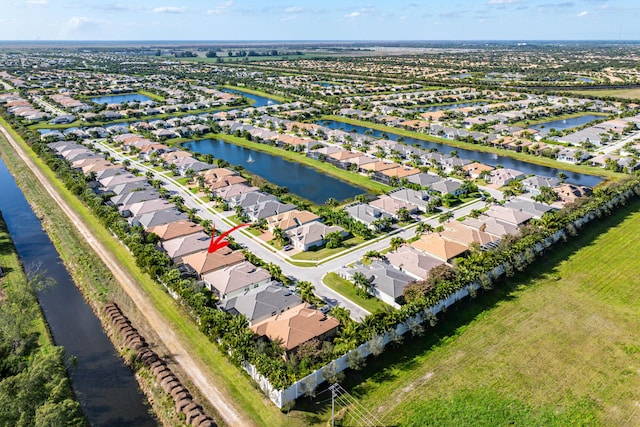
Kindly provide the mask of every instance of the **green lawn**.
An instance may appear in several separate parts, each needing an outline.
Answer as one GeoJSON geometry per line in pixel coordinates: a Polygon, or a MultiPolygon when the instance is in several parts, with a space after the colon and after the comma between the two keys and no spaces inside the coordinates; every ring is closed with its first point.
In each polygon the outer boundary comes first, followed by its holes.
{"type": "Polygon", "coordinates": [[[322,260],[326,258],[337,254],[350,249],[365,242],[362,238],[356,237],[351,237],[343,242],[342,246],[335,248],[330,249],[325,247],[320,248],[316,250],[310,250],[305,252],[301,252],[293,256],[292,258],[298,260],[322,260]]]}
{"type": "Polygon", "coordinates": [[[638,242],[640,235],[640,201],[636,200],[625,209],[598,223],[589,225],[580,237],[556,248],[524,273],[498,285],[494,291],[449,309],[436,327],[420,338],[405,338],[405,346],[384,352],[378,359],[370,360],[365,371],[348,376],[345,384],[364,406],[378,417],[384,425],[490,426],[513,425],[521,426],[576,425],[628,426],[640,424],[640,345],[637,337],[640,326],[640,278],[637,273],[640,266],[638,242]]]}
{"type": "Polygon", "coordinates": [[[374,297],[367,298],[359,296],[356,292],[354,285],[350,282],[342,278],[335,273],[328,273],[323,279],[324,284],[353,302],[368,311],[372,313],[379,311],[385,311],[394,310],[391,306],[374,297]]]}
{"type": "Polygon", "coordinates": [[[225,85],[222,87],[229,89],[247,93],[271,99],[283,103],[288,102],[288,99],[280,95],[272,94],[259,90],[243,87],[229,85],[225,85]]]}
{"type": "Polygon", "coordinates": [[[588,90],[575,90],[567,91],[577,95],[581,95],[601,97],[611,97],[623,99],[640,99],[640,88],[630,88],[628,89],[610,89],[588,90]]]}

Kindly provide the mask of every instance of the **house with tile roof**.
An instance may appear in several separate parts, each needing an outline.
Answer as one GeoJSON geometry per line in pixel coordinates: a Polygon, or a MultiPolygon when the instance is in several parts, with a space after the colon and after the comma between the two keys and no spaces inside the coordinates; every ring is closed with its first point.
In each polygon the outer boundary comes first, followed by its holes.
{"type": "Polygon", "coordinates": [[[337,331],[339,325],[339,321],[333,317],[327,316],[318,310],[311,308],[306,302],[277,315],[258,322],[251,326],[251,330],[260,336],[264,336],[273,341],[279,341],[284,349],[289,353],[293,352],[302,344],[312,339],[324,340],[334,335],[337,331]]]}
{"type": "Polygon", "coordinates": [[[243,261],[238,263],[222,267],[202,275],[202,279],[209,290],[222,300],[243,294],[254,288],[267,284],[271,279],[270,273],[265,269],[254,265],[247,261],[243,261]]]}

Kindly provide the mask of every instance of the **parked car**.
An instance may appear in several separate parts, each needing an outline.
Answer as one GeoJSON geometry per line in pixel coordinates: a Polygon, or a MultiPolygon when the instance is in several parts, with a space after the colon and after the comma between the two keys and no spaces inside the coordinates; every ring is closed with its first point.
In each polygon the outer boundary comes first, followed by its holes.
{"type": "Polygon", "coordinates": [[[293,246],[289,245],[285,245],[283,248],[284,251],[289,251],[293,249],[293,246]]]}

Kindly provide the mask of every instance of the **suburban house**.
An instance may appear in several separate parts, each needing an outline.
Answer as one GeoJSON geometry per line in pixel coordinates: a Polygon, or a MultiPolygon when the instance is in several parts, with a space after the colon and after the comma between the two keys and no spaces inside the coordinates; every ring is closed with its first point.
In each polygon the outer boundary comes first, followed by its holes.
{"type": "Polygon", "coordinates": [[[120,209],[125,209],[132,204],[144,201],[156,199],[160,198],[160,194],[153,188],[143,190],[139,191],[135,191],[122,194],[111,197],[110,201],[116,206],[120,209]]]}
{"type": "Polygon", "coordinates": [[[444,230],[439,234],[443,237],[448,240],[457,242],[464,245],[469,246],[473,243],[477,243],[483,246],[499,240],[499,237],[490,234],[478,229],[467,226],[457,221],[450,221],[444,225],[444,230]]]}
{"type": "Polygon", "coordinates": [[[363,265],[350,269],[342,270],[340,274],[349,280],[353,280],[354,274],[359,272],[367,278],[370,284],[370,293],[391,306],[398,308],[404,303],[403,292],[406,286],[411,282],[415,280],[412,276],[393,267],[388,263],[380,261],[375,261],[368,265],[363,265]]]}
{"type": "Polygon", "coordinates": [[[141,216],[139,220],[133,221],[131,223],[132,226],[141,225],[145,230],[154,226],[166,224],[172,222],[183,220],[188,220],[189,218],[187,215],[174,208],[160,211],[150,212],[145,214],[141,216]]]}
{"type": "Polygon", "coordinates": [[[525,174],[519,171],[513,169],[505,168],[497,169],[490,172],[489,183],[496,185],[500,187],[504,186],[508,184],[513,181],[518,180],[525,178],[525,174]]]}
{"type": "Polygon", "coordinates": [[[474,162],[469,164],[462,166],[462,170],[470,177],[474,179],[480,178],[482,175],[487,174],[494,170],[494,167],[477,162],[474,162]]]}
{"type": "Polygon", "coordinates": [[[145,232],[149,233],[153,233],[158,236],[162,240],[169,240],[188,235],[203,232],[205,228],[189,220],[182,220],[148,228],[145,232]]]}
{"type": "Polygon", "coordinates": [[[527,212],[519,210],[513,209],[500,205],[491,205],[488,210],[484,212],[484,215],[517,226],[519,226],[527,222],[534,217],[533,215],[527,212]]]}
{"type": "Polygon", "coordinates": [[[384,211],[369,204],[357,203],[348,206],[343,209],[356,220],[364,224],[373,231],[377,231],[378,228],[375,221],[385,218],[391,220],[392,216],[384,211]]]}
{"type": "Polygon", "coordinates": [[[563,203],[569,203],[573,202],[580,197],[591,195],[592,191],[589,187],[576,185],[567,183],[564,183],[552,189],[558,196],[563,203]]]}
{"type": "Polygon", "coordinates": [[[429,271],[433,268],[444,263],[443,261],[416,249],[408,245],[402,245],[396,250],[385,254],[386,259],[388,260],[390,264],[399,270],[408,274],[419,280],[425,280],[428,276],[429,271]]]}
{"type": "Polygon", "coordinates": [[[423,235],[417,240],[411,243],[409,245],[432,256],[446,263],[452,263],[454,258],[465,254],[468,250],[468,246],[459,242],[447,239],[436,233],[430,233],[432,234],[423,235]]]}
{"type": "Polygon", "coordinates": [[[410,213],[417,213],[418,209],[418,206],[387,195],[383,195],[374,200],[368,204],[396,218],[399,210],[404,208],[410,213]]]}
{"type": "Polygon", "coordinates": [[[244,209],[249,207],[266,201],[273,200],[277,200],[277,197],[271,194],[266,193],[259,191],[255,191],[253,192],[248,192],[240,194],[228,199],[229,207],[233,209],[237,206],[239,206],[244,209]]]}
{"type": "Polygon", "coordinates": [[[170,240],[166,240],[161,243],[163,249],[176,264],[182,263],[185,256],[200,252],[208,249],[211,239],[204,231],[178,237],[170,240]]]}
{"type": "Polygon", "coordinates": [[[317,339],[321,341],[333,336],[337,331],[339,325],[339,321],[333,317],[327,316],[318,310],[311,308],[309,304],[303,303],[293,308],[258,322],[251,326],[251,330],[260,336],[264,336],[273,341],[279,341],[284,349],[289,353],[293,352],[302,344],[312,339],[317,339]]]}
{"type": "Polygon", "coordinates": [[[532,216],[533,218],[540,219],[545,213],[556,210],[556,208],[552,206],[522,197],[517,197],[511,199],[505,203],[504,202],[504,207],[524,212],[532,216]]]}
{"type": "Polygon", "coordinates": [[[407,177],[407,180],[411,183],[420,185],[423,188],[429,188],[433,184],[437,182],[441,181],[442,178],[437,175],[426,173],[420,173],[407,177]]]}
{"type": "Polygon", "coordinates": [[[560,180],[556,178],[552,177],[540,176],[536,175],[523,179],[521,182],[523,189],[527,192],[533,195],[539,195],[542,187],[547,187],[552,188],[560,184],[560,180]]]}
{"type": "Polygon", "coordinates": [[[245,260],[244,254],[240,251],[234,251],[228,247],[223,247],[212,253],[209,253],[207,249],[184,257],[182,260],[185,264],[189,264],[200,276],[224,267],[242,262],[245,260]]]}
{"type": "Polygon", "coordinates": [[[329,226],[319,221],[313,221],[286,231],[285,235],[290,241],[293,247],[302,251],[306,251],[314,247],[320,247],[324,245],[326,236],[330,233],[339,232],[345,237],[349,234],[341,226],[329,226]]]}
{"type": "Polygon", "coordinates": [[[258,221],[263,218],[267,218],[285,212],[296,209],[296,206],[292,204],[285,204],[277,200],[266,200],[248,207],[244,211],[251,221],[258,221]]]}
{"type": "Polygon", "coordinates": [[[394,190],[388,193],[388,196],[397,200],[416,206],[420,211],[425,212],[427,211],[427,207],[429,203],[429,195],[427,191],[420,191],[407,188],[402,188],[400,189],[394,190]]]}
{"type": "Polygon", "coordinates": [[[217,305],[220,309],[235,315],[244,315],[248,320],[250,325],[284,312],[303,303],[299,296],[286,287],[274,284],[266,284],[268,285],[254,288],[243,294],[231,297],[222,301],[217,305]]]}
{"type": "Polygon", "coordinates": [[[443,195],[450,194],[457,197],[464,194],[464,190],[460,181],[449,178],[441,179],[431,184],[430,184],[429,188],[434,191],[438,192],[443,195]]]}
{"type": "Polygon", "coordinates": [[[309,211],[301,211],[297,209],[293,209],[288,211],[271,216],[266,218],[268,228],[272,232],[276,227],[285,232],[311,222],[320,221],[320,217],[317,215],[309,211]]]}
{"type": "Polygon", "coordinates": [[[218,188],[211,191],[214,197],[219,197],[227,201],[230,199],[243,194],[250,193],[260,190],[258,189],[260,188],[248,185],[245,181],[240,183],[237,183],[218,188]]]}
{"type": "Polygon", "coordinates": [[[514,235],[518,234],[519,230],[517,226],[485,215],[481,215],[477,218],[473,218],[467,217],[462,223],[462,224],[493,235],[499,238],[507,234],[514,235]]]}
{"type": "Polygon", "coordinates": [[[160,198],[151,199],[135,202],[121,207],[120,212],[126,217],[131,216],[135,218],[139,218],[146,213],[168,209],[176,208],[173,204],[166,201],[166,200],[160,198]]]}
{"type": "Polygon", "coordinates": [[[244,294],[251,289],[266,284],[271,280],[271,276],[269,272],[263,268],[255,266],[246,260],[242,262],[220,268],[209,272],[202,275],[202,279],[208,289],[214,293],[219,299],[224,299],[244,294]]]}

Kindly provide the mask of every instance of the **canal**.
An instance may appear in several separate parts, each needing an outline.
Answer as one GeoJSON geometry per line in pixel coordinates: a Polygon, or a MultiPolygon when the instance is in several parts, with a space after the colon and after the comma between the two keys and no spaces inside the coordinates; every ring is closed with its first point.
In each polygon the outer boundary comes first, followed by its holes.
{"type": "Polygon", "coordinates": [[[294,162],[286,160],[281,157],[264,152],[243,147],[220,140],[205,139],[198,141],[192,141],[182,144],[187,150],[204,154],[211,154],[215,157],[223,159],[234,165],[240,165],[250,172],[267,180],[277,185],[289,188],[290,192],[317,204],[323,204],[331,197],[341,201],[367,192],[363,189],[352,185],[307,166],[294,162]]]}
{"type": "Polygon", "coordinates": [[[494,154],[453,147],[446,144],[406,137],[389,132],[383,132],[378,130],[356,125],[349,124],[332,120],[323,120],[316,123],[332,129],[339,129],[349,132],[354,131],[361,134],[367,133],[376,138],[382,138],[384,133],[387,139],[396,141],[400,138],[404,138],[404,143],[426,149],[436,149],[438,152],[449,155],[452,151],[456,151],[459,157],[480,162],[492,166],[500,165],[505,168],[509,168],[521,171],[527,175],[531,174],[550,177],[555,177],[561,172],[567,175],[566,181],[571,183],[593,187],[602,181],[602,178],[593,175],[581,174],[558,168],[554,168],[521,161],[510,157],[494,154]]]}
{"type": "Polygon", "coordinates": [[[55,286],[39,294],[38,299],[56,344],[64,347],[67,355],[75,357],[77,364],[70,371],[73,389],[82,408],[92,426],[153,426],[157,425],[130,369],[125,366],[95,315],[70,277],[53,245],[2,160],[0,162],[0,207],[21,261],[27,270],[40,266],[46,275],[56,281],[55,286]]]}

